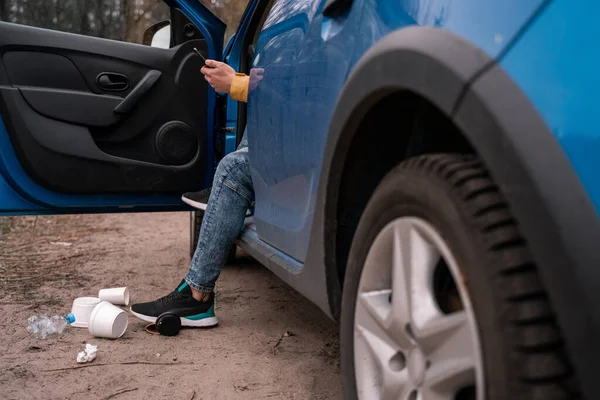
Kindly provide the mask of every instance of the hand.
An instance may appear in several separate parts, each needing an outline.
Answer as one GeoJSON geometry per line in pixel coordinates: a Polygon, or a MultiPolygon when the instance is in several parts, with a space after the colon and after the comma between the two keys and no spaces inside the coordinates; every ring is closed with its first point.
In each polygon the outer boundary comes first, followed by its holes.
{"type": "Polygon", "coordinates": [[[258,84],[263,78],[264,69],[260,68],[252,68],[250,72],[249,86],[249,90],[254,90],[257,86],[258,84]]]}
{"type": "Polygon", "coordinates": [[[205,67],[202,67],[201,72],[209,84],[213,87],[216,92],[223,93],[229,93],[230,91],[232,81],[236,71],[228,65],[224,63],[209,59],[205,63],[205,67]]]}

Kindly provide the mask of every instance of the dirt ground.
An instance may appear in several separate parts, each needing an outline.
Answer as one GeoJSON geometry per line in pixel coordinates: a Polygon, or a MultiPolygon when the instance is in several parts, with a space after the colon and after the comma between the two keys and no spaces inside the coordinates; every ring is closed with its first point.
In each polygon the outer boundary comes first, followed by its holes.
{"type": "Polygon", "coordinates": [[[115,340],[92,338],[86,329],[72,327],[60,337],[41,340],[29,337],[26,331],[26,318],[37,313],[68,313],[74,298],[81,296],[95,296],[99,288],[129,286],[133,302],[147,301],[171,291],[179,282],[188,268],[189,230],[189,213],[164,213],[160,214],[140,214],[2,218],[0,222],[0,398],[8,399],[341,399],[337,327],[314,306],[294,292],[265,268],[240,253],[235,264],[226,267],[218,284],[217,305],[218,327],[211,329],[185,329],[176,337],[155,336],[145,332],[143,322],[130,315],[128,330],[122,338],[115,340]],[[88,342],[99,346],[98,357],[89,367],[77,368],[76,355],[88,342]]]}

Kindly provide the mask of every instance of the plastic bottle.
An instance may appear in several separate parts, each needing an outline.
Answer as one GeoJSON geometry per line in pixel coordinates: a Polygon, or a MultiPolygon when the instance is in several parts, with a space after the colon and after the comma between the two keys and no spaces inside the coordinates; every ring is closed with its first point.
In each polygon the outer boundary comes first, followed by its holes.
{"type": "Polygon", "coordinates": [[[68,325],[72,324],[75,320],[74,314],[70,313],[64,316],[57,315],[50,317],[44,314],[31,316],[27,321],[28,325],[27,330],[31,335],[38,339],[45,339],[50,336],[62,334],[68,325]]]}

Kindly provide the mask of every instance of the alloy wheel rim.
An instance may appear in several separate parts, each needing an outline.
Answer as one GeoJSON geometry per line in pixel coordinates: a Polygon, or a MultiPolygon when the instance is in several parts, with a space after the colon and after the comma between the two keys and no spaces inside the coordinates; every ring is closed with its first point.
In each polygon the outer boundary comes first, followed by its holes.
{"type": "Polygon", "coordinates": [[[420,218],[402,217],[391,222],[378,234],[368,253],[360,280],[356,303],[354,327],[354,366],[359,399],[432,400],[456,400],[458,393],[470,392],[469,398],[483,399],[484,387],[482,355],[475,318],[465,283],[456,261],[445,241],[432,225],[420,218]],[[442,266],[451,275],[459,302],[449,301],[442,307],[440,301],[441,291],[433,283],[442,266]]]}

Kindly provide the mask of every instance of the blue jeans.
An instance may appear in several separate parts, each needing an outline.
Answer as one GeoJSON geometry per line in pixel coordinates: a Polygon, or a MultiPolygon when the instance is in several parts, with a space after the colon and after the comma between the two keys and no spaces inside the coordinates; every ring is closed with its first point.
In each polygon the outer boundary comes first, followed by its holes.
{"type": "Polygon", "coordinates": [[[248,155],[248,144],[245,132],[241,142],[237,150],[225,156],[220,162],[217,168],[207,206],[202,223],[197,247],[189,270],[185,280],[192,288],[204,292],[212,292],[222,269],[227,259],[228,254],[243,226],[246,213],[254,200],[254,192],[251,177],[248,155]]]}

